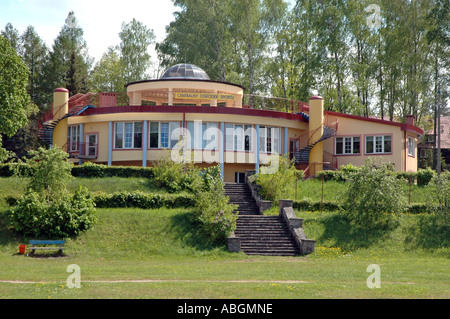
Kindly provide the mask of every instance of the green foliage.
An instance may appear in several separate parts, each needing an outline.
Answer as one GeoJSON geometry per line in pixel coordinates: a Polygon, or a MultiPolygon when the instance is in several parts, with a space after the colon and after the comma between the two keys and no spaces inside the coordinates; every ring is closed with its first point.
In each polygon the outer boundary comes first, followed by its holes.
{"type": "Polygon", "coordinates": [[[190,189],[192,183],[194,183],[196,173],[199,176],[199,170],[195,168],[192,164],[178,163],[171,160],[168,156],[160,158],[160,160],[154,163],[153,172],[153,179],[157,186],[166,188],[170,192],[177,192],[181,190],[190,189]]]}
{"type": "Polygon", "coordinates": [[[30,188],[49,201],[57,201],[67,193],[66,185],[72,179],[71,171],[73,164],[68,161],[68,154],[57,147],[49,149],[40,148],[36,151],[30,151],[31,158],[26,161],[33,173],[30,177],[29,189],[30,188]]]}
{"type": "Polygon", "coordinates": [[[435,175],[436,177],[436,172],[430,168],[429,167],[425,169],[419,169],[417,173],[417,185],[422,186],[428,185],[428,183],[432,180],[435,175]]]}
{"type": "Polygon", "coordinates": [[[303,176],[303,172],[296,169],[292,161],[289,161],[286,156],[280,156],[274,155],[278,157],[271,160],[270,164],[266,167],[261,167],[255,179],[255,183],[260,186],[259,193],[263,198],[274,202],[274,205],[278,205],[280,199],[286,196],[289,184],[295,183],[295,178],[301,179],[303,176]]]}
{"type": "Polygon", "coordinates": [[[76,236],[90,228],[96,220],[95,206],[90,194],[86,188],[80,187],[73,196],[68,195],[67,186],[72,177],[71,173],[72,165],[68,160],[68,154],[56,147],[47,150],[43,148],[30,152],[32,156],[26,163],[32,173],[29,178],[28,192],[10,209],[10,218],[13,228],[19,232],[39,237],[51,238],[76,236]]]}
{"type": "Polygon", "coordinates": [[[237,208],[237,205],[229,204],[229,198],[225,196],[224,183],[220,175],[220,166],[215,166],[209,168],[202,173],[202,182],[195,186],[195,194],[194,214],[195,218],[200,224],[204,232],[212,242],[222,242],[235,230],[236,226],[237,214],[232,212],[237,208]]]}
{"type": "Polygon", "coordinates": [[[43,201],[41,196],[37,193],[30,190],[24,195],[10,211],[9,217],[11,225],[15,231],[31,236],[51,239],[58,238],[74,237],[90,229],[97,219],[94,203],[88,191],[84,188],[80,187],[73,196],[66,195],[61,200],[49,202],[43,201]]]}
{"type": "Polygon", "coordinates": [[[97,178],[102,177],[138,177],[149,178],[153,177],[153,169],[148,167],[141,167],[119,166],[109,166],[91,163],[92,162],[87,162],[82,165],[78,166],[73,166],[72,171],[71,169],[72,176],[77,177],[97,178]]]}
{"type": "Polygon", "coordinates": [[[193,207],[195,203],[194,196],[185,194],[176,194],[172,195],[154,194],[145,193],[140,191],[130,192],[123,191],[110,194],[101,193],[93,195],[93,199],[97,208],[137,208],[148,209],[166,207],[170,208],[185,207],[193,207]]]}
{"type": "Polygon", "coordinates": [[[431,213],[431,214],[421,216],[417,224],[411,226],[408,230],[409,236],[407,240],[411,243],[428,249],[439,249],[443,247],[448,247],[450,243],[450,222],[449,218],[450,210],[450,173],[442,173],[440,177],[434,176],[426,187],[430,194],[429,201],[425,204],[427,211],[431,213]]]}
{"type": "Polygon", "coordinates": [[[397,225],[396,218],[400,213],[405,212],[407,205],[406,198],[402,190],[402,182],[395,177],[392,165],[385,163],[378,164],[372,159],[368,159],[364,165],[357,172],[352,175],[351,182],[344,197],[344,206],[348,217],[352,224],[358,228],[369,229],[388,229],[393,228],[397,225]]]}

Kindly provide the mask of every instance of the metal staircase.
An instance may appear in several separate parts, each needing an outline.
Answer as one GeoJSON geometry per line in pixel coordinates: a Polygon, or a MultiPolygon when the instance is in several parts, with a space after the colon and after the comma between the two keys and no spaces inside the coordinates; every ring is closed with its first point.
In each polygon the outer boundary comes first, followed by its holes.
{"type": "Polygon", "coordinates": [[[295,152],[295,163],[296,165],[301,164],[308,164],[309,162],[309,156],[310,152],[315,145],[325,140],[335,136],[337,133],[336,129],[333,128],[325,125],[323,125],[323,133],[322,135],[317,141],[313,142],[308,142],[308,144],[295,152]]]}
{"type": "Polygon", "coordinates": [[[39,129],[38,134],[39,138],[49,145],[53,145],[53,132],[58,123],[67,118],[78,115],[85,111],[86,109],[91,108],[95,108],[95,106],[89,105],[79,105],[81,106],[76,106],[72,108],[64,115],[60,118],[55,120],[52,120],[42,123],[42,127],[39,129]]]}

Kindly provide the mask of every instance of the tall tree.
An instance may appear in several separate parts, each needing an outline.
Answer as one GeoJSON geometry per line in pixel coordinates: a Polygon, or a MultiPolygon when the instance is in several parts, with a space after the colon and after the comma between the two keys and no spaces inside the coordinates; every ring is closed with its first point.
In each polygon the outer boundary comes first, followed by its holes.
{"type": "Polygon", "coordinates": [[[55,40],[47,62],[45,67],[46,81],[46,89],[51,93],[55,87],[66,87],[69,91],[71,95],[78,93],[85,93],[89,90],[88,81],[88,72],[92,64],[92,60],[89,56],[86,42],[83,37],[84,31],[79,27],[73,11],[71,11],[68,16],[62,29],[55,40]]]}
{"type": "Polygon", "coordinates": [[[143,80],[147,75],[148,70],[151,65],[151,57],[148,50],[150,45],[154,43],[155,38],[153,30],[149,29],[141,22],[134,19],[131,22],[122,24],[122,28],[119,34],[121,41],[119,48],[125,69],[125,73],[124,77],[127,83],[128,82],[143,80]]]}
{"type": "Polygon", "coordinates": [[[9,41],[12,48],[13,48],[17,53],[20,45],[19,32],[11,23],[7,23],[4,30],[1,31],[0,34],[2,36],[9,41]]]}
{"type": "MultiPolygon", "coordinates": [[[[14,48],[12,48],[8,40],[0,35],[0,133],[10,137],[14,135],[17,131],[27,123],[28,116],[33,109],[30,97],[27,92],[27,86],[29,71],[23,60],[19,57],[14,48]]],[[[8,153],[0,146],[0,162],[6,160],[8,153]]],[[[0,141],[1,143],[1,134],[0,141]]]]}
{"type": "Polygon", "coordinates": [[[94,67],[90,76],[91,85],[93,90],[97,92],[124,92],[126,82],[124,78],[125,71],[124,62],[120,55],[120,52],[114,47],[109,47],[106,53],[103,54],[99,62],[94,67]]]}
{"type": "Polygon", "coordinates": [[[233,44],[230,29],[230,20],[231,0],[220,1],[208,0],[177,0],[173,2],[181,10],[174,13],[176,18],[167,28],[167,37],[161,42],[156,45],[163,66],[168,67],[176,63],[187,62],[197,65],[205,70],[212,79],[223,81],[229,81],[233,76],[232,56],[233,52],[233,44]]]}
{"type": "Polygon", "coordinates": [[[48,50],[44,42],[37,33],[33,26],[28,26],[24,33],[20,36],[20,47],[19,51],[30,72],[28,84],[28,89],[27,89],[32,101],[42,110],[45,106],[45,96],[42,94],[43,90],[42,86],[44,70],[44,64],[48,54],[48,50]]]}

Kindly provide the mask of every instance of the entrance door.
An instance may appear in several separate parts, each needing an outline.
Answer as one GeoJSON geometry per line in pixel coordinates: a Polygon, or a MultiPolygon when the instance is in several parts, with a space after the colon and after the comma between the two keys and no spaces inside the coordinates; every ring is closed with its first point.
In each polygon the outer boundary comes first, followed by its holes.
{"type": "Polygon", "coordinates": [[[235,183],[245,183],[245,173],[240,172],[236,172],[235,175],[235,183]]]}
{"type": "Polygon", "coordinates": [[[298,140],[296,139],[290,139],[289,144],[289,157],[291,161],[293,159],[298,148],[298,140]]]}
{"type": "Polygon", "coordinates": [[[97,155],[97,135],[95,134],[87,134],[86,137],[86,156],[92,157],[96,157],[97,155]]]}

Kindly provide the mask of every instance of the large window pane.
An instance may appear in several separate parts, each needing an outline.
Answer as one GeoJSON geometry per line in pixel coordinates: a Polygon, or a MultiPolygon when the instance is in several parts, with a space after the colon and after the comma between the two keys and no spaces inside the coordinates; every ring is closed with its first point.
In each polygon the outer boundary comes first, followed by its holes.
{"type": "Polygon", "coordinates": [[[384,136],[384,153],[390,153],[392,151],[391,146],[391,136],[384,136]]]}
{"type": "Polygon", "coordinates": [[[180,130],[180,122],[171,122],[170,125],[170,148],[172,148],[178,143],[180,136],[181,131],[180,130]]]}
{"type": "Polygon", "coordinates": [[[343,154],[343,138],[336,138],[336,154],[343,154]]]}
{"type": "Polygon", "coordinates": [[[358,137],[353,137],[353,154],[360,154],[360,138],[358,137]]]}
{"type": "Polygon", "coordinates": [[[133,147],[136,148],[142,148],[142,122],[135,122],[134,125],[134,139],[133,143],[134,143],[133,147]]]}
{"type": "Polygon", "coordinates": [[[133,136],[133,123],[125,123],[125,148],[132,148],[133,136]]]}
{"type": "Polygon", "coordinates": [[[234,125],[232,124],[226,123],[225,126],[225,146],[227,151],[233,151],[234,149],[234,125]]]}
{"type": "Polygon", "coordinates": [[[251,151],[252,147],[251,145],[252,141],[252,126],[250,125],[245,125],[245,130],[244,135],[245,133],[244,140],[244,147],[245,151],[251,151]]]}
{"type": "Polygon", "coordinates": [[[150,122],[150,148],[158,148],[159,146],[159,122],[150,122]]]}
{"type": "Polygon", "coordinates": [[[366,137],[366,152],[367,154],[371,154],[374,153],[374,138],[373,136],[370,136],[366,137]]]}
{"type": "Polygon", "coordinates": [[[266,127],[262,126],[260,126],[259,131],[259,152],[266,152],[266,127]]]}
{"type": "Polygon", "coordinates": [[[124,123],[122,122],[119,122],[115,123],[115,148],[123,148],[123,141],[124,127],[124,123]]]}
{"type": "Polygon", "coordinates": [[[236,151],[243,151],[244,149],[243,130],[243,125],[235,125],[234,138],[234,147],[236,151]]]}
{"type": "Polygon", "coordinates": [[[161,123],[161,148],[168,148],[169,146],[169,123],[161,123]]]}

